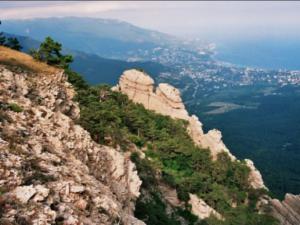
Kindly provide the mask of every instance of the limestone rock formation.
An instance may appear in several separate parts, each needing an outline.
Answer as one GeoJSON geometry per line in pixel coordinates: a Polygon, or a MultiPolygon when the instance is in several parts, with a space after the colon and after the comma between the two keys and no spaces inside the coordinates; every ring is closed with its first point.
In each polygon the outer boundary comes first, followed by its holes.
{"type": "Polygon", "coordinates": [[[171,188],[171,187],[163,183],[160,183],[158,186],[158,188],[162,194],[164,199],[165,199],[167,203],[174,207],[182,207],[184,206],[184,202],[180,201],[178,197],[178,194],[175,188],[171,188]]]}
{"type": "Polygon", "coordinates": [[[79,115],[79,108],[72,100],[74,92],[70,84],[66,82],[66,77],[60,70],[50,74],[31,72],[20,67],[0,65],[0,224],[10,224],[20,220],[34,225],[49,224],[109,224],[120,223],[129,225],[138,224],[145,224],[133,217],[134,201],[139,195],[139,188],[141,183],[134,165],[127,156],[115,149],[97,144],[91,138],[88,132],[74,122],[79,115]],[[18,110],[12,110],[12,103],[18,106],[18,110]]]}
{"type": "Polygon", "coordinates": [[[182,102],[179,91],[175,88],[167,84],[160,84],[156,90],[154,90],[154,82],[152,78],[143,72],[134,69],[125,71],[121,77],[118,85],[113,88],[113,90],[119,91],[127,95],[132,101],[143,104],[147,109],[153,110],[164,115],[168,115],[174,118],[184,119],[187,120],[188,118],[188,114],[183,103],[182,102]]]}
{"type": "Polygon", "coordinates": [[[216,159],[218,154],[222,152],[226,152],[230,157],[233,160],[237,159],[231,154],[229,150],[225,145],[222,140],[222,135],[220,131],[216,129],[211,130],[206,133],[206,135],[203,131],[202,124],[199,120],[197,116],[193,115],[189,118],[189,120],[188,131],[191,137],[194,141],[195,143],[204,148],[209,148],[211,152],[212,156],[214,160],[216,159]]]}
{"type": "Polygon", "coordinates": [[[285,198],[281,203],[279,200],[275,199],[270,200],[271,205],[272,213],[273,216],[278,219],[281,225],[299,225],[300,223],[300,195],[285,194],[285,198]]]}
{"type": "Polygon", "coordinates": [[[217,212],[203,201],[203,200],[197,197],[197,195],[192,194],[188,194],[190,198],[189,203],[192,207],[192,213],[196,215],[201,219],[204,219],[209,217],[212,215],[221,220],[223,220],[224,219],[221,214],[220,214],[217,212]]]}
{"type": "Polygon", "coordinates": [[[215,160],[218,152],[226,151],[233,158],[229,151],[221,139],[222,137],[221,132],[215,129],[210,131],[206,134],[204,134],[201,123],[196,116],[189,116],[182,101],[179,90],[168,84],[162,83],[154,90],[154,81],[150,76],[143,72],[133,69],[125,71],[121,76],[118,86],[113,87],[113,90],[122,92],[135,102],[143,104],[147,108],[161,114],[171,116],[172,118],[188,120],[189,124],[188,129],[191,136],[195,143],[204,148],[209,148],[215,160]]]}
{"type": "Polygon", "coordinates": [[[249,160],[250,159],[245,159],[246,163],[246,165],[250,168],[249,181],[253,188],[256,189],[267,189],[267,188],[264,184],[261,173],[255,168],[253,161],[249,160]]]}
{"type": "MultiPolygon", "coordinates": [[[[113,87],[113,90],[122,92],[128,96],[132,101],[143,104],[145,108],[153,110],[158,113],[170,116],[173,118],[188,120],[188,132],[195,143],[203,148],[207,148],[210,150],[213,160],[217,160],[217,155],[222,152],[226,152],[232,160],[236,160],[236,157],[232,155],[222,140],[222,135],[220,131],[216,129],[211,130],[206,133],[203,132],[202,124],[196,115],[189,116],[181,99],[179,90],[167,84],[159,84],[155,91],[154,85],[154,81],[150,76],[143,72],[133,69],[125,71],[121,76],[118,86],[113,87]]],[[[253,162],[248,160],[247,164],[251,171],[249,179],[251,185],[255,188],[265,188],[260,172],[254,167],[253,162]]]]}

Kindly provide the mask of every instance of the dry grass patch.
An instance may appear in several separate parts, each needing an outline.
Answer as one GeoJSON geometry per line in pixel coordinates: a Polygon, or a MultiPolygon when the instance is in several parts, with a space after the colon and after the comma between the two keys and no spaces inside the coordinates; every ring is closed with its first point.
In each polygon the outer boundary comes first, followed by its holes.
{"type": "Polygon", "coordinates": [[[11,66],[18,66],[23,68],[37,73],[41,73],[52,74],[60,72],[62,70],[51,66],[50,66],[45,63],[34,60],[30,55],[17,51],[1,46],[0,47],[0,63],[3,64],[11,66]]]}

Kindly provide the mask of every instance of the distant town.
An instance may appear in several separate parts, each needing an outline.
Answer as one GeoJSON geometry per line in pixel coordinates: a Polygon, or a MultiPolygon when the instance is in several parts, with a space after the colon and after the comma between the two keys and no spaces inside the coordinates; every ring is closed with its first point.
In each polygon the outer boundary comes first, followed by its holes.
{"type": "Polygon", "coordinates": [[[196,84],[196,86],[201,87],[204,92],[205,88],[209,91],[230,87],[252,85],[275,85],[281,87],[288,85],[300,85],[300,71],[276,70],[263,69],[247,67],[239,67],[235,65],[214,60],[213,53],[213,45],[209,45],[205,48],[195,48],[195,49],[179,47],[177,46],[157,47],[151,50],[140,50],[131,53],[130,60],[149,60],[157,62],[170,67],[172,70],[168,72],[161,73],[159,77],[164,78],[178,76],[178,78],[187,77],[191,78],[196,84]]]}

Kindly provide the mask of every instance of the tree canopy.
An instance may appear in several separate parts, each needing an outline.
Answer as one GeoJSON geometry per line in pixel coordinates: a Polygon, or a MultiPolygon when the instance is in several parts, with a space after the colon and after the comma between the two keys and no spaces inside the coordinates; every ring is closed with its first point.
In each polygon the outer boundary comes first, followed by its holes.
{"type": "Polygon", "coordinates": [[[19,42],[17,38],[13,37],[9,37],[6,42],[5,45],[6,46],[12,49],[19,51],[23,48],[22,47],[19,42]]]}
{"type": "Polygon", "coordinates": [[[40,45],[40,47],[36,50],[31,50],[30,53],[33,57],[34,59],[45,62],[50,65],[58,66],[59,67],[64,68],[68,68],[70,63],[73,61],[73,57],[70,55],[64,55],[61,53],[62,49],[62,45],[58,42],[54,41],[51,37],[46,37],[44,41],[40,45]]]}

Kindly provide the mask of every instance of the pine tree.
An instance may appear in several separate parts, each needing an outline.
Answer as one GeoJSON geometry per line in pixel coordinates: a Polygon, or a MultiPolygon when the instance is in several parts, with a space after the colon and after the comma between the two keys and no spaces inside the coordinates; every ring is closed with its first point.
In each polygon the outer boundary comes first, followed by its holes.
{"type": "Polygon", "coordinates": [[[4,45],[6,41],[6,37],[5,37],[3,32],[0,32],[0,45],[4,45]]]}
{"type": "Polygon", "coordinates": [[[69,64],[73,61],[73,59],[71,55],[63,55],[61,54],[62,46],[61,44],[55,41],[50,37],[46,37],[45,41],[41,44],[38,50],[31,50],[30,54],[37,60],[45,62],[50,65],[55,65],[64,68],[68,68],[69,64]]]}
{"type": "MultiPolygon", "coordinates": [[[[6,41],[6,37],[5,37],[3,32],[0,32],[0,45],[4,45],[6,41]]],[[[2,22],[0,19],[0,24],[1,26],[2,22]]]]}
{"type": "Polygon", "coordinates": [[[8,38],[6,44],[5,42],[5,46],[6,46],[12,49],[19,51],[23,48],[22,47],[19,42],[17,38],[13,37],[9,37],[11,38],[8,38]]]}

